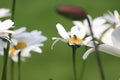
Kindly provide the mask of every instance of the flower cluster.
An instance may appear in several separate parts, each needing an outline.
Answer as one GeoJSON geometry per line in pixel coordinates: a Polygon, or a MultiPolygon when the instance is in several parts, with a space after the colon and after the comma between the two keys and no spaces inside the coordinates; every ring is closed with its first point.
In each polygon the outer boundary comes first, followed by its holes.
{"type": "MultiPolygon", "coordinates": [[[[9,29],[14,28],[14,22],[12,20],[8,19],[3,21],[0,20],[0,45],[1,43],[0,50],[0,55],[4,55],[5,54],[4,49],[7,48],[7,44],[8,40],[10,42],[9,55],[13,61],[18,62],[18,56],[19,52],[21,56],[21,60],[23,60],[24,62],[25,58],[25,57],[29,57],[31,56],[30,52],[33,51],[38,52],[36,53],[41,53],[42,51],[43,50],[39,47],[43,46],[43,42],[47,39],[43,34],[42,36],[42,32],[37,30],[32,30],[34,31],[28,32],[25,30],[28,28],[24,27],[21,28],[16,30],[11,30],[9,29]],[[8,35],[11,34],[11,36],[8,35]]],[[[10,10],[8,9],[3,8],[1,9],[0,10],[0,19],[4,17],[10,16],[10,10]]]]}
{"type": "MultiPolygon", "coordinates": [[[[95,41],[98,45],[98,50],[112,55],[120,57],[120,45],[119,47],[120,41],[120,35],[119,37],[120,31],[120,16],[117,10],[115,10],[114,13],[113,13],[109,11],[102,16],[98,17],[94,19],[89,15],[87,15],[88,19],[89,19],[92,27],[91,27],[93,32],[94,38],[95,36],[95,41]]],[[[82,21],[74,20],[73,21],[74,26],[71,29],[71,31],[67,32],[66,31],[62,25],[58,23],[56,26],[56,27],[58,31],[58,33],[61,37],[62,38],[55,37],[51,38],[56,41],[53,42],[52,48],[54,44],[58,41],[62,41],[69,44],[70,46],[73,45],[81,46],[84,45],[90,48],[90,49],[87,50],[83,56],[83,59],[86,59],[90,53],[92,53],[95,49],[94,50],[93,40],[92,40],[89,28],[89,24],[86,18],[82,21]]]]}

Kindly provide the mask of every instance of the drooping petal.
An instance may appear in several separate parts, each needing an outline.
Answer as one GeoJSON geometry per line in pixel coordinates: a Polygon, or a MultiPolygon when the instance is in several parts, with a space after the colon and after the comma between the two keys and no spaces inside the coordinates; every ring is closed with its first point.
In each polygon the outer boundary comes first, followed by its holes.
{"type": "Polygon", "coordinates": [[[67,39],[65,40],[69,39],[69,36],[66,31],[62,25],[58,23],[56,26],[57,29],[59,34],[62,38],[67,39]]]}
{"type": "Polygon", "coordinates": [[[100,44],[98,49],[100,49],[98,50],[104,52],[108,54],[113,55],[119,57],[120,57],[120,49],[116,48],[116,47],[104,44],[101,45],[100,44]]]}
{"type": "Polygon", "coordinates": [[[112,38],[113,46],[119,48],[120,50],[120,27],[119,27],[115,29],[112,34],[112,38]]]}
{"type": "Polygon", "coordinates": [[[94,50],[94,48],[91,48],[85,52],[82,58],[85,60],[86,60],[90,53],[92,53],[94,50]]]}

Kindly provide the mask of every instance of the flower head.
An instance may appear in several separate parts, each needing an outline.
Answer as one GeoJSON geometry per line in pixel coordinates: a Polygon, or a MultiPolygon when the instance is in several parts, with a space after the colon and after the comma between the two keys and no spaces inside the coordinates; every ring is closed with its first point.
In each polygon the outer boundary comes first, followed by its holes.
{"type": "MultiPolygon", "coordinates": [[[[107,35],[108,34],[110,33],[107,33],[106,36],[106,39],[103,40],[105,41],[104,44],[100,44],[98,48],[100,52],[101,51],[104,52],[108,54],[114,55],[115,56],[120,57],[120,35],[119,37],[120,31],[120,27],[117,28],[113,31],[110,30],[109,32],[111,33],[111,35],[107,35]],[[108,37],[107,38],[107,36],[108,36],[108,37]]],[[[94,48],[89,48],[91,49],[87,50],[83,56],[83,59],[86,59],[90,53],[92,53],[94,50],[94,48]]]]}
{"type": "Polygon", "coordinates": [[[104,18],[111,24],[112,24],[112,27],[115,28],[119,26],[120,26],[120,16],[117,10],[114,10],[114,13],[113,13],[109,11],[107,12],[109,13],[104,14],[104,18]]]}
{"type": "Polygon", "coordinates": [[[40,53],[42,52],[42,49],[39,47],[43,46],[43,45],[42,41],[43,43],[47,38],[44,36],[43,36],[41,31],[33,30],[35,31],[30,32],[26,32],[26,28],[24,27],[21,28],[17,30],[14,31],[16,32],[12,34],[12,38],[13,44],[12,43],[10,49],[9,53],[12,59],[16,62],[18,61],[18,53],[21,52],[21,57],[23,61],[25,58],[26,57],[30,57],[31,56],[30,52],[33,51],[40,53]]]}
{"type": "Polygon", "coordinates": [[[74,26],[72,27],[70,32],[66,32],[66,31],[62,25],[58,23],[56,26],[57,29],[59,34],[61,37],[62,38],[54,37],[51,39],[55,40],[52,46],[52,48],[54,44],[59,41],[59,40],[69,44],[70,46],[73,45],[79,46],[82,45],[87,45],[88,42],[91,41],[92,38],[91,37],[87,38],[85,38],[86,34],[86,31],[84,27],[82,26],[74,26]]]}

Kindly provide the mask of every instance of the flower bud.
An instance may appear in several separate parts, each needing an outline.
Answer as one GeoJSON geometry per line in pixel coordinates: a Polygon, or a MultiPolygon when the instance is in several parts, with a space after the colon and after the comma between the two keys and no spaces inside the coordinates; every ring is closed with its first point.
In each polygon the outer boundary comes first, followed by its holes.
{"type": "Polygon", "coordinates": [[[87,16],[87,15],[85,11],[79,7],[74,6],[70,5],[62,5],[57,7],[57,12],[65,17],[66,17],[73,20],[82,20],[88,17],[87,16]]]}

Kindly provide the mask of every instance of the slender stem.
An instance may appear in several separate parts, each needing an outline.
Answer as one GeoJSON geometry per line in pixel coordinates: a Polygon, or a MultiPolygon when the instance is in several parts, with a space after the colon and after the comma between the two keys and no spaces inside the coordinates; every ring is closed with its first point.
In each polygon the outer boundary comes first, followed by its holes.
{"type": "Polygon", "coordinates": [[[72,55],[73,59],[73,68],[74,76],[74,80],[77,80],[76,69],[76,59],[75,61],[76,57],[76,49],[77,47],[76,46],[72,46],[73,57],[72,55]]]}
{"type": "Polygon", "coordinates": [[[9,42],[8,40],[8,44],[7,48],[4,48],[4,56],[3,60],[4,58],[3,63],[3,68],[1,80],[7,80],[7,68],[8,58],[8,54],[9,48],[8,48],[10,43],[9,42]]]}
{"type": "Polygon", "coordinates": [[[14,62],[11,58],[11,80],[14,80],[14,62]]]}
{"type": "MultiPolygon", "coordinates": [[[[86,64],[86,60],[82,60],[82,65],[80,73],[80,77],[79,80],[83,80],[85,69],[86,64]]],[[[84,50],[86,51],[87,50],[87,46],[86,45],[84,50]]]]}
{"type": "Polygon", "coordinates": [[[100,57],[98,49],[98,46],[95,42],[95,38],[94,38],[91,24],[89,18],[87,16],[87,20],[89,25],[90,32],[92,37],[95,50],[96,57],[98,65],[100,71],[101,77],[102,80],[105,80],[104,72],[103,69],[100,57]]]}
{"type": "Polygon", "coordinates": [[[18,54],[18,80],[21,80],[21,70],[20,72],[21,68],[21,50],[18,54]]]}
{"type": "MultiPolygon", "coordinates": [[[[11,11],[12,11],[11,19],[14,23],[15,12],[16,2],[16,0],[13,0],[12,3],[12,7],[11,11]]],[[[11,77],[11,80],[14,80],[14,63],[12,59],[11,60],[11,75],[10,73],[11,77]]],[[[11,33],[9,36],[11,40],[11,33]]]]}
{"type": "Polygon", "coordinates": [[[12,10],[11,20],[14,21],[15,13],[16,1],[17,0],[13,0],[12,3],[12,8],[11,12],[12,10]]]}
{"type": "Polygon", "coordinates": [[[86,60],[84,60],[83,59],[82,64],[80,75],[80,79],[78,80],[83,80],[85,68],[86,64],[86,60]]]}

